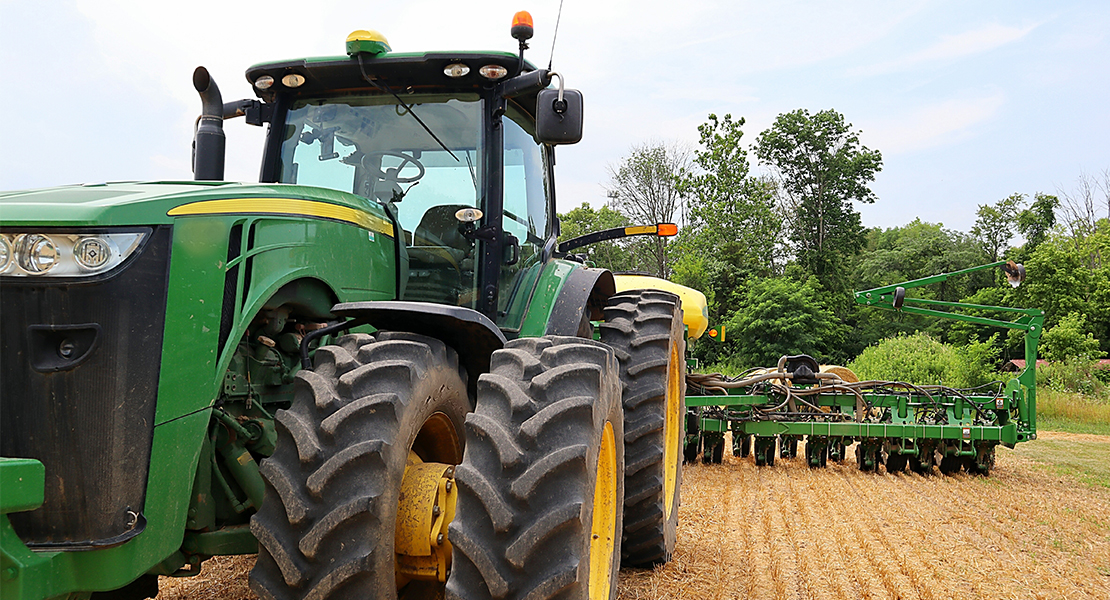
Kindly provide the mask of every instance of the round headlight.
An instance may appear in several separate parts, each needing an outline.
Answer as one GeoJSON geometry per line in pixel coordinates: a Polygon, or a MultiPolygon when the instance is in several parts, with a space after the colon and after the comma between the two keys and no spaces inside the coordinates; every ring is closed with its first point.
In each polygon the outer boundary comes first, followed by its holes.
{"type": "Polygon", "coordinates": [[[38,234],[27,234],[22,236],[17,240],[15,248],[15,258],[21,268],[30,274],[42,274],[47,272],[57,264],[59,254],[56,246],[52,240],[46,236],[38,234]]]}
{"type": "Polygon", "coordinates": [[[274,82],[274,78],[269,75],[264,75],[259,77],[255,80],[254,85],[257,89],[262,90],[267,90],[272,86],[274,82]]]}
{"type": "Polygon", "coordinates": [[[505,77],[509,71],[505,67],[498,65],[486,65],[479,68],[479,73],[484,77],[488,79],[495,80],[505,77]]]}
{"type": "Polygon", "coordinates": [[[286,87],[293,88],[299,87],[305,83],[305,77],[302,75],[294,73],[283,75],[282,82],[286,87]]]}
{"type": "Polygon", "coordinates": [[[97,237],[87,237],[79,240],[74,247],[74,257],[78,264],[87,269],[96,269],[106,264],[113,254],[107,240],[97,237]]]}
{"type": "Polygon", "coordinates": [[[0,237],[0,273],[5,272],[10,265],[12,257],[12,248],[11,243],[6,235],[0,237]]]}

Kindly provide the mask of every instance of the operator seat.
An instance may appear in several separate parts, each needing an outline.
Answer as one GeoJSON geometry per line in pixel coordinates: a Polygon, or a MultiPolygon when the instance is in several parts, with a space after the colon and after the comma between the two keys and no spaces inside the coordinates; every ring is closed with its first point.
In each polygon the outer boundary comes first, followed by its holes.
{"type": "Polygon", "coordinates": [[[459,222],[454,215],[458,211],[469,206],[456,204],[435,206],[428,209],[422,217],[419,224],[413,233],[412,244],[408,249],[411,260],[429,265],[448,266],[458,269],[471,250],[472,242],[459,232],[459,222]]]}

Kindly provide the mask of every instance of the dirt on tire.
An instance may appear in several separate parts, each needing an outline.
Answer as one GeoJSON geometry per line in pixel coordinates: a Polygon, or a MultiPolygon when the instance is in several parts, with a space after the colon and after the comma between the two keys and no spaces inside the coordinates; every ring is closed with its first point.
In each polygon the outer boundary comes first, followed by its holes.
{"type": "MultiPolygon", "coordinates": [[[[672,561],[654,569],[622,569],[618,596],[622,600],[696,598],[854,599],[1073,598],[1104,599],[1110,597],[1110,489],[1086,484],[1022,456],[1022,445],[1016,451],[999,447],[996,467],[989,477],[873,473],[859,472],[853,459],[821,469],[809,469],[802,458],[777,460],[774,467],[756,468],[752,459],[726,456],[722,465],[685,465],[677,546],[672,561]]],[[[161,578],[161,599],[247,600],[256,597],[247,589],[246,576],[254,557],[218,557],[207,562],[199,577],[184,579],[161,578]]],[[[1040,439],[1104,443],[1110,461],[1110,437],[1040,432],[1040,439]]]]}

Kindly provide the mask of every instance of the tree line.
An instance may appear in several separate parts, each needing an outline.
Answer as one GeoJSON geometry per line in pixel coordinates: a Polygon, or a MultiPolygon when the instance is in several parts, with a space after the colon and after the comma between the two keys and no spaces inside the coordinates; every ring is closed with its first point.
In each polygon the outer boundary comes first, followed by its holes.
{"type": "Polygon", "coordinates": [[[699,141],[693,150],[676,143],[653,142],[639,145],[609,170],[606,205],[596,209],[586,203],[560,216],[562,240],[610,227],[661,222],[680,222],[677,238],[629,238],[583,248],[590,263],[618,272],[643,272],[698,289],[708,297],[711,324],[726,330],[726,342],[703,341],[693,345],[691,354],[709,363],[730,363],[741,368],[773,365],[782,354],[808,353],[823,361],[844,364],[881,339],[920,331],[956,347],[983,346],[994,361],[1024,357],[1020,333],[866,308],[854,303],[852,292],[1002,260],[1024,263],[1029,277],[1021,287],[1011,289],[1000,272],[978,272],[910,291],[916,297],[990,305],[1044,308],[1047,316],[1041,356],[1050,360],[1090,360],[1110,353],[1110,168],[1098,175],[1081,174],[1073,192],[1015,194],[980,207],[972,230],[963,232],[915,219],[904,225],[885,229],[864,227],[856,205],[878,201],[870,186],[883,166],[881,152],[861,144],[860,133],[834,109],[814,113],[801,109],[779,115],[749,148],[742,142],[744,119],[710,114],[698,129],[699,141]]]}

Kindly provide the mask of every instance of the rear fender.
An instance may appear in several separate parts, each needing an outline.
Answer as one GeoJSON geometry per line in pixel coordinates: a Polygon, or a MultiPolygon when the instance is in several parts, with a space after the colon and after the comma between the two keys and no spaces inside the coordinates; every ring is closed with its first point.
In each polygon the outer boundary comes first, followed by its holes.
{"type": "Polygon", "coordinates": [[[461,365],[467,370],[468,385],[473,397],[479,375],[489,371],[491,354],[505,345],[507,341],[500,329],[484,314],[469,308],[430,303],[397,301],[372,301],[336,304],[330,311],[337,316],[352,319],[351,323],[368,324],[376,329],[414,333],[438,339],[457,351],[461,365]]]}
{"type": "Polygon", "coordinates": [[[602,269],[580,268],[570,273],[558,294],[548,316],[545,335],[576,336],[583,317],[583,310],[587,311],[591,321],[603,320],[602,310],[608,298],[615,294],[614,277],[610,271],[602,269]]]}

